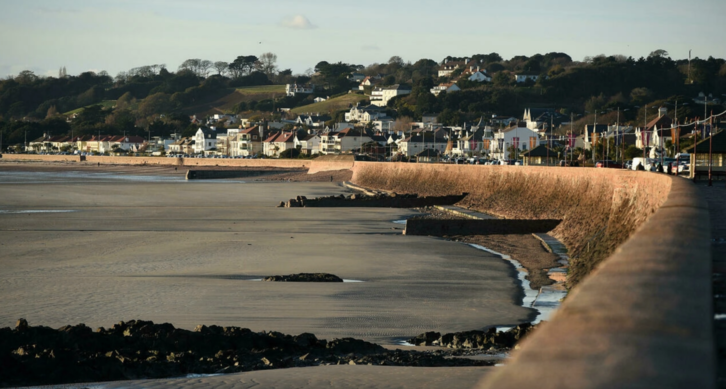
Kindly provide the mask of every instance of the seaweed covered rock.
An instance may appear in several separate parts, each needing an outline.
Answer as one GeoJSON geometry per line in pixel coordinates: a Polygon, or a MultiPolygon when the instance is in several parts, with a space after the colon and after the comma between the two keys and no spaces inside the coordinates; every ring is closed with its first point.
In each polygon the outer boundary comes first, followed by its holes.
{"type": "Polygon", "coordinates": [[[343,279],[331,274],[325,273],[300,273],[298,274],[287,275],[279,276],[280,275],[266,277],[262,280],[270,282],[343,282],[343,279]]]}

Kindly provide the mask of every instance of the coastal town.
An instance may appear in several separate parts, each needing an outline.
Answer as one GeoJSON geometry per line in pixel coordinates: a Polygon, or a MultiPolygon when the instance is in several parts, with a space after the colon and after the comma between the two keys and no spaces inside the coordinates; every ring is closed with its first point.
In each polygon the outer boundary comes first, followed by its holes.
{"type": "Polygon", "coordinates": [[[33,0],[4,2],[1,14],[4,41],[0,72],[0,387],[144,388],[475,389],[726,388],[726,52],[722,40],[726,1],[711,0],[674,3],[649,1],[459,2],[432,4],[409,1],[358,4],[321,0],[302,2],[33,0]]]}

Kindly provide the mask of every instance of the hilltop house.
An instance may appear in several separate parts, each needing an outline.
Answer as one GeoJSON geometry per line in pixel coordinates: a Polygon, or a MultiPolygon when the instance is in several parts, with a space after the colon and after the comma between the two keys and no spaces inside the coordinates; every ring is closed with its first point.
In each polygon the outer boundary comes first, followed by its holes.
{"type": "Polygon", "coordinates": [[[375,105],[361,106],[357,103],[355,106],[351,107],[350,111],[345,113],[345,118],[346,122],[355,121],[362,123],[367,123],[372,121],[384,119],[389,117],[385,113],[383,108],[379,106],[375,105]]]}
{"type": "Polygon", "coordinates": [[[443,64],[442,64],[438,71],[438,77],[447,77],[451,75],[457,68],[465,66],[465,64],[468,60],[464,62],[454,61],[447,61],[443,64]]]}
{"type": "Polygon", "coordinates": [[[515,79],[517,83],[523,83],[529,80],[536,82],[540,76],[536,74],[522,73],[518,73],[516,74],[515,75],[515,79]]]}
{"type": "Polygon", "coordinates": [[[378,76],[368,76],[363,79],[363,80],[359,85],[359,90],[364,91],[366,86],[367,87],[371,87],[376,85],[381,82],[382,78],[378,76]]]}
{"type": "Polygon", "coordinates": [[[331,117],[327,115],[307,114],[309,115],[299,115],[295,122],[296,124],[300,124],[305,125],[309,127],[320,128],[325,126],[325,122],[331,120],[331,117]]]}
{"type": "Polygon", "coordinates": [[[492,82],[492,77],[487,74],[485,70],[480,70],[476,69],[478,70],[470,75],[468,78],[469,81],[482,82],[492,82]]]}
{"type": "Polygon", "coordinates": [[[437,96],[442,92],[450,93],[460,91],[461,89],[456,84],[456,83],[451,82],[449,83],[443,83],[437,86],[435,86],[429,91],[436,96],[437,96]]]}
{"type": "Polygon", "coordinates": [[[286,84],[286,96],[294,96],[297,94],[311,94],[314,92],[315,86],[313,85],[286,84]]]}
{"type": "Polygon", "coordinates": [[[389,100],[397,96],[406,95],[410,94],[412,90],[412,87],[402,84],[397,84],[389,86],[374,89],[370,97],[371,104],[383,107],[387,106],[389,100]]]}

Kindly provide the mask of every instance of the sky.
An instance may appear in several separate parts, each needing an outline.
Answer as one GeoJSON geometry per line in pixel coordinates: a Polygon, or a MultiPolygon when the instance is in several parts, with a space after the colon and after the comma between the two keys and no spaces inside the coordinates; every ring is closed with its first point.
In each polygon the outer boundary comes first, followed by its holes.
{"type": "Polygon", "coordinates": [[[370,0],[362,1],[314,0],[0,0],[0,77],[18,74],[21,70],[30,70],[40,75],[57,76],[59,67],[65,66],[69,75],[105,70],[113,76],[119,72],[143,65],[164,64],[173,72],[186,59],[195,58],[231,62],[239,55],[258,55],[270,51],[277,55],[279,68],[301,73],[323,60],[366,65],[385,62],[394,54],[412,63],[425,57],[439,62],[446,56],[466,56],[496,52],[507,60],[513,56],[565,52],[578,61],[587,56],[620,54],[637,58],[659,49],[667,50],[673,59],[687,58],[689,49],[698,58],[726,58],[726,46],[722,43],[726,30],[726,0],[549,0],[490,1],[486,0],[370,0]]]}

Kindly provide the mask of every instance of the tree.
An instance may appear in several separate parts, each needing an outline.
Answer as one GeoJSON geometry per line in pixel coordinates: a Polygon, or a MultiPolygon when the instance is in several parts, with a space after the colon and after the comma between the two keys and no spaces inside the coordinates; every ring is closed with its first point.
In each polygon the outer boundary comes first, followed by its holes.
{"type": "Polygon", "coordinates": [[[277,55],[271,52],[267,52],[262,54],[259,59],[259,63],[258,67],[260,71],[266,74],[268,78],[272,76],[276,73],[277,69],[276,64],[277,59],[277,55]]]}
{"type": "Polygon", "coordinates": [[[48,119],[58,115],[58,114],[55,104],[48,109],[48,110],[46,114],[46,119],[48,119]]]}
{"type": "Polygon", "coordinates": [[[218,75],[222,75],[227,72],[229,64],[227,62],[221,61],[216,61],[218,62],[214,62],[214,67],[217,72],[218,75]]]}
{"type": "Polygon", "coordinates": [[[389,65],[397,65],[400,67],[404,66],[404,62],[402,58],[399,56],[395,56],[395,55],[391,57],[388,62],[389,65]]]}
{"type": "Polygon", "coordinates": [[[249,75],[255,67],[258,62],[258,58],[255,56],[238,56],[233,62],[229,64],[228,68],[232,78],[239,78],[246,75],[249,75]]]}
{"type": "Polygon", "coordinates": [[[394,123],[392,127],[392,130],[397,133],[399,132],[404,133],[405,133],[411,129],[411,123],[413,122],[411,118],[410,117],[402,116],[404,117],[399,117],[394,123]]]}
{"type": "Polygon", "coordinates": [[[202,60],[199,65],[199,71],[198,76],[206,78],[209,74],[209,70],[213,67],[213,65],[212,61],[206,60],[202,60]]]}
{"type": "Polygon", "coordinates": [[[15,81],[21,84],[29,84],[37,80],[38,80],[38,76],[33,72],[29,70],[23,70],[25,71],[21,71],[17,77],[15,77],[15,81]]]}
{"type": "Polygon", "coordinates": [[[172,105],[169,98],[169,95],[162,93],[157,93],[147,97],[143,102],[138,108],[139,114],[145,117],[157,114],[167,113],[172,109],[172,105]]]}
{"type": "Polygon", "coordinates": [[[659,49],[652,52],[648,55],[648,58],[655,57],[660,57],[665,58],[669,56],[669,54],[666,50],[660,49],[659,49]]]}

